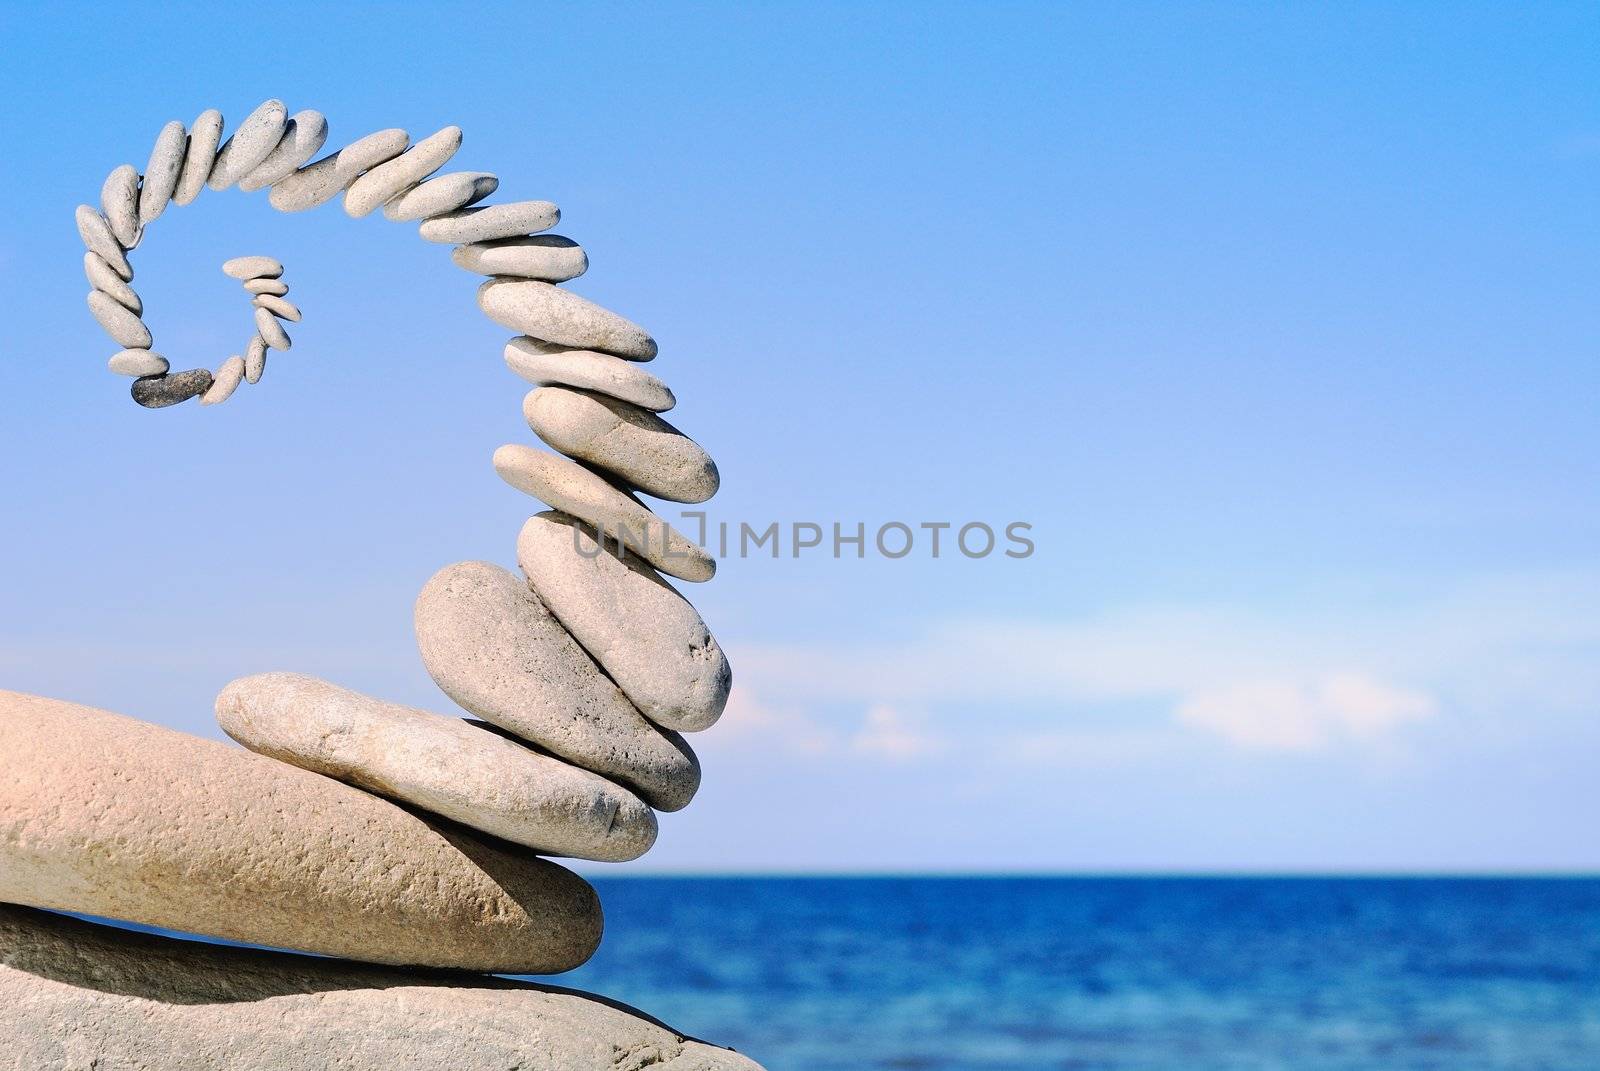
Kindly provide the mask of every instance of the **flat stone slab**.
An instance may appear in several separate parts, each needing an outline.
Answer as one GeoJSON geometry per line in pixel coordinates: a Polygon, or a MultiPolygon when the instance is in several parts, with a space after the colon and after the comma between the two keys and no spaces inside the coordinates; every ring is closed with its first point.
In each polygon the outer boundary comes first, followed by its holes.
{"type": "Polygon", "coordinates": [[[520,576],[487,562],[463,562],[441,569],[421,591],[414,612],[417,641],[426,669],[446,695],[468,712],[587,770],[630,786],[659,810],[674,811],[688,805],[700,783],[700,768],[689,746],[674,733],[661,731],[645,719],[553,616],[520,576]]]}
{"type": "Polygon", "coordinates": [[[555,450],[608,472],[634,488],[652,496],[681,503],[700,503],[714,496],[720,485],[719,471],[707,451],[675,427],[651,412],[609,396],[551,385],[528,393],[524,401],[523,413],[532,431],[555,450]]]}
{"type": "Polygon", "coordinates": [[[524,379],[537,385],[565,385],[599,392],[656,412],[671,410],[675,404],[675,395],[662,380],[646,372],[635,363],[607,354],[561,346],[526,336],[519,336],[508,343],[504,351],[504,358],[509,368],[524,379]]]}
{"type": "Polygon", "coordinates": [[[401,971],[283,953],[217,946],[139,933],[18,907],[0,904],[0,1063],[18,1069],[236,1071],[528,1071],[760,1071],[759,1066],[736,1052],[693,1040],[631,1008],[575,991],[488,977],[470,978],[431,971],[401,971]]]}
{"type": "Polygon", "coordinates": [[[597,350],[636,360],[650,360],[657,355],[657,344],[642,328],[619,315],[561,288],[538,280],[492,278],[480,286],[477,296],[479,306],[489,318],[504,326],[546,341],[576,348],[597,350]]]}
{"type": "Polygon", "coordinates": [[[584,526],[566,514],[551,510],[529,519],[518,538],[518,558],[533,590],[566,629],[601,666],[639,711],[661,727],[690,732],[706,729],[718,720],[726,704],[733,677],[728,660],[693,606],[636,555],[617,556],[601,546],[584,526]]]}
{"type": "Polygon", "coordinates": [[[586,882],[553,863],[424,819],[386,800],[323,776],[230,746],[72,703],[0,691],[0,901],[103,916],[249,943],[371,961],[511,973],[550,973],[574,968],[592,955],[602,931],[598,899],[586,882]]]}
{"type": "Polygon", "coordinates": [[[232,681],[215,702],[218,721],[229,735],[253,751],[417,806],[479,830],[545,853],[605,861],[625,861],[644,855],[656,838],[658,824],[650,808],[631,792],[599,776],[540,753],[473,723],[379,700],[300,673],[267,673],[232,681]]]}

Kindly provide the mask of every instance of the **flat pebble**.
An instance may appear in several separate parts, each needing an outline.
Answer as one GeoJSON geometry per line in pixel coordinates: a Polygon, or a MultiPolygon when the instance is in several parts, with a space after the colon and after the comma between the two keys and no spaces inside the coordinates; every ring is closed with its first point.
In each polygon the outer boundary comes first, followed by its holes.
{"type": "Polygon", "coordinates": [[[133,279],[133,271],[123,249],[114,236],[105,218],[90,205],[79,205],[74,213],[78,232],[87,249],[99,255],[117,275],[126,281],[133,279]]]}
{"type": "Polygon", "coordinates": [[[172,203],[182,206],[192,203],[204,187],[210,174],[220,142],[224,123],[222,114],[217,109],[210,109],[201,113],[191,125],[182,168],[172,199],[172,203]]]}
{"type": "Polygon", "coordinates": [[[252,338],[248,344],[244,356],[246,382],[253,384],[258,383],[264,372],[267,348],[265,341],[258,335],[252,338]]]}
{"type": "Polygon", "coordinates": [[[529,278],[555,283],[567,281],[583,274],[588,268],[587,254],[575,241],[558,235],[531,235],[469,244],[457,247],[452,253],[452,262],[466,270],[485,275],[529,278]]]}
{"type": "Polygon", "coordinates": [[[478,290],[477,299],[481,309],[495,322],[545,341],[580,348],[597,350],[636,360],[650,360],[658,353],[656,343],[643,329],[622,317],[571,292],[536,279],[488,279],[478,290]]]}
{"type": "Polygon", "coordinates": [[[263,163],[282,140],[287,121],[286,107],[282,101],[274,99],[262,103],[244,120],[218,152],[206,184],[213,190],[223,190],[233,185],[263,163]]]}
{"type": "Polygon", "coordinates": [[[223,263],[222,271],[230,277],[244,281],[259,278],[276,278],[282,276],[284,269],[282,263],[275,258],[263,255],[253,255],[231,258],[223,263]]]}
{"type": "Polygon", "coordinates": [[[579,643],[596,660],[640,712],[661,727],[688,732],[704,730],[716,722],[725,707],[733,679],[728,660],[696,610],[653,569],[631,554],[620,557],[598,544],[592,532],[569,515],[550,510],[527,521],[518,539],[518,559],[535,593],[579,643]]]}
{"type": "Polygon", "coordinates": [[[566,458],[524,445],[504,445],[495,451],[493,462],[497,472],[508,484],[598,528],[609,542],[620,540],[661,571],[694,583],[709,580],[716,571],[716,560],[625,491],[594,472],[566,458]]]}
{"type": "Polygon", "coordinates": [[[487,562],[465,562],[445,567],[432,577],[416,600],[415,633],[425,668],[441,689],[464,710],[588,771],[631,786],[656,808],[670,812],[686,806],[699,786],[700,770],[692,752],[682,738],[647,722],[545,607],[522,577],[487,562]]]}
{"type": "Polygon", "coordinates": [[[530,200],[505,204],[473,207],[422,221],[419,229],[421,237],[432,242],[456,244],[476,242],[517,236],[548,229],[560,220],[560,210],[554,203],[542,200],[530,200]]]}
{"type": "Polygon", "coordinates": [[[401,192],[418,183],[437,170],[455,154],[462,142],[462,132],[458,126],[447,126],[393,159],[372,168],[349,185],[346,191],[344,205],[347,214],[353,217],[365,216],[401,192]]]}
{"type": "Polygon", "coordinates": [[[244,280],[242,285],[245,290],[253,295],[271,295],[280,296],[288,293],[289,286],[280,279],[259,277],[244,280]]]}
{"type": "Polygon", "coordinates": [[[409,143],[409,135],[403,129],[391,128],[370,134],[331,154],[303,168],[273,185],[268,201],[276,210],[292,212],[316,207],[333,199],[366,170],[400,155],[409,143]]]}
{"type": "Polygon", "coordinates": [[[455,172],[432,178],[402,192],[384,204],[383,211],[385,218],[395,222],[415,221],[450,212],[480,200],[494,192],[498,185],[498,178],[492,174],[480,172],[455,172]]]}
{"type": "Polygon", "coordinates": [[[139,174],[132,165],[125,164],[113,169],[103,184],[101,194],[101,207],[114,237],[124,249],[131,249],[137,246],[141,235],[138,212],[139,174]]]}
{"type": "Polygon", "coordinates": [[[106,332],[122,347],[133,349],[148,349],[152,342],[152,336],[147,327],[136,314],[107,294],[94,289],[87,296],[88,305],[92,314],[106,332]]]}
{"type": "Polygon", "coordinates": [[[275,295],[261,294],[255,296],[252,300],[252,305],[270,311],[274,316],[293,322],[299,322],[302,317],[300,310],[293,304],[275,295]]]}
{"type": "Polygon", "coordinates": [[[721,482],[716,465],[704,449],[665,420],[648,411],[618,399],[559,386],[548,386],[529,392],[524,401],[524,415],[531,429],[553,449],[608,472],[646,494],[676,502],[700,503],[714,496],[721,482]]]}
{"type": "Polygon", "coordinates": [[[85,252],[83,261],[86,278],[92,287],[109,295],[136,315],[142,313],[142,301],[128,283],[122,279],[97,252],[85,252]]]}
{"type": "Polygon", "coordinates": [[[265,188],[285,178],[306,162],[322,148],[328,133],[328,122],[321,112],[304,109],[288,119],[281,137],[277,144],[262,162],[239,181],[239,190],[250,192],[265,188]]]}
{"type": "Polygon", "coordinates": [[[136,379],[131,388],[132,397],[140,405],[149,408],[161,408],[177,404],[204,393],[212,384],[212,373],[205,369],[193,369],[184,372],[158,375],[136,379]]]}
{"type": "Polygon", "coordinates": [[[138,216],[141,226],[152,222],[164,212],[176,189],[183,165],[187,146],[187,134],[183,124],[175,120],[164,125],[155,142],[144,173],[138,200],[138,216]]]}
{"type": "Polygon", "coordinates": [[[520,335],[507,344],[504,354],[508,367],[519,376],[536,385],[558,384],[596,391],[657,412],[670,410],[675,404],[675,397],[667,385],[632,362],[594,351],[569,348],[520,335]]]}
{"type": "Polygon", "coordinates": [[[236,355],[227,359],[215,372],[212,386],[203,393],[199,403],[204,406],[219,404],[230,398],[244,378],[245,370],[245,363],[242,357],[236,355]]]}
{"type": "Polygon", "coordinates": [[[274,349],[288,350],[293,342],[278,320],[269,309],[259,307],[255,309],[254,318],[258,334],[264,341],[266,345],[274,349]]]}
{"type": "Polygon", "coordinates": [[[231,682],[216,699],[217,720],[227,734],[250,750],[403,802],[542,853],[605,861],[625,861],[639,857],[654,843],[658,827],[654,814],[635,794],[599,776],[528,748],[487,727],[366,696],[309,676],[282,672],[256,675],[231,682]]]}
{"type": "Polygon", "coordinates": [[[108,369],[115,374],[133,377],[157,376],[164,375],[169,369],[169,362],[162,356],[147,349],[124,349],[113,355],[108,362],[108,369]]]}

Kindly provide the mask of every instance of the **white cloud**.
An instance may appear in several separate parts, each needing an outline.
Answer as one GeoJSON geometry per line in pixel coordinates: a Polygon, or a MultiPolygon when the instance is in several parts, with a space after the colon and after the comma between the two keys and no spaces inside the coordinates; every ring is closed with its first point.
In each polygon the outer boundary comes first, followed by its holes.
{"type": "Polygon", "coordinates": [[[1252,681],[1200,692],[1183,699],[1174,711],[1178,723],[1218,734],[1231,743],[1247,749],[1278,751],[1316,751],[1342,742],[1371,743],[1410,722],[1425,720],[1437,714],[1437,703],[1431,696],[1390,684],[1361,673],[1332,673],[1314,682],[1252,681]]]}
{"type": "Polygon", "coordinates": [[[851,738],[850,747],[853,753],[881,758],[896,762],[905,762],[941,754],[948,746],[944,739],[927,728],[925,716],[908,714],[888,705],[880,704],[868,709],[863,727],[851,738]]]}

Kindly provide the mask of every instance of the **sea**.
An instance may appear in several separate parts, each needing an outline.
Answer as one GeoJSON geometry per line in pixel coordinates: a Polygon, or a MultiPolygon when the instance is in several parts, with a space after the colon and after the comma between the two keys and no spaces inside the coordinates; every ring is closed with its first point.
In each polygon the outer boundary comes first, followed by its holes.
{"type": "Polygon", "coordinates": [[[606,937],[594,960],[576,972],[539,981],[586,989],[646,1010],[680,1031],[736,1048],[772,1071],[1023,1071],[1097,1069],[1137,1071],[1401,1071],[1600,1071],[1600,879],[1475,878],[825,877],[634,878],[596,878],[606,913],[606,937]]]}

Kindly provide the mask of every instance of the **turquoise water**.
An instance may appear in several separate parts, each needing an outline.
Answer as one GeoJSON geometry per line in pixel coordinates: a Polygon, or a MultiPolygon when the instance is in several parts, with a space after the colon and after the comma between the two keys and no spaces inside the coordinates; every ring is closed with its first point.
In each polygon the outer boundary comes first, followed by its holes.
{"type": "Polygon", "coordinates": [[[556,980],[634,1004],[686,1032],[734,1046],[776,1071],[1075,1069],[1366,1071],[1373,1069],[1574,1069],[1600,1069],[1600,880],[1168,879],[673,879],[598,879],[607,915],[607,940],[590,965],[556,980]]]}

